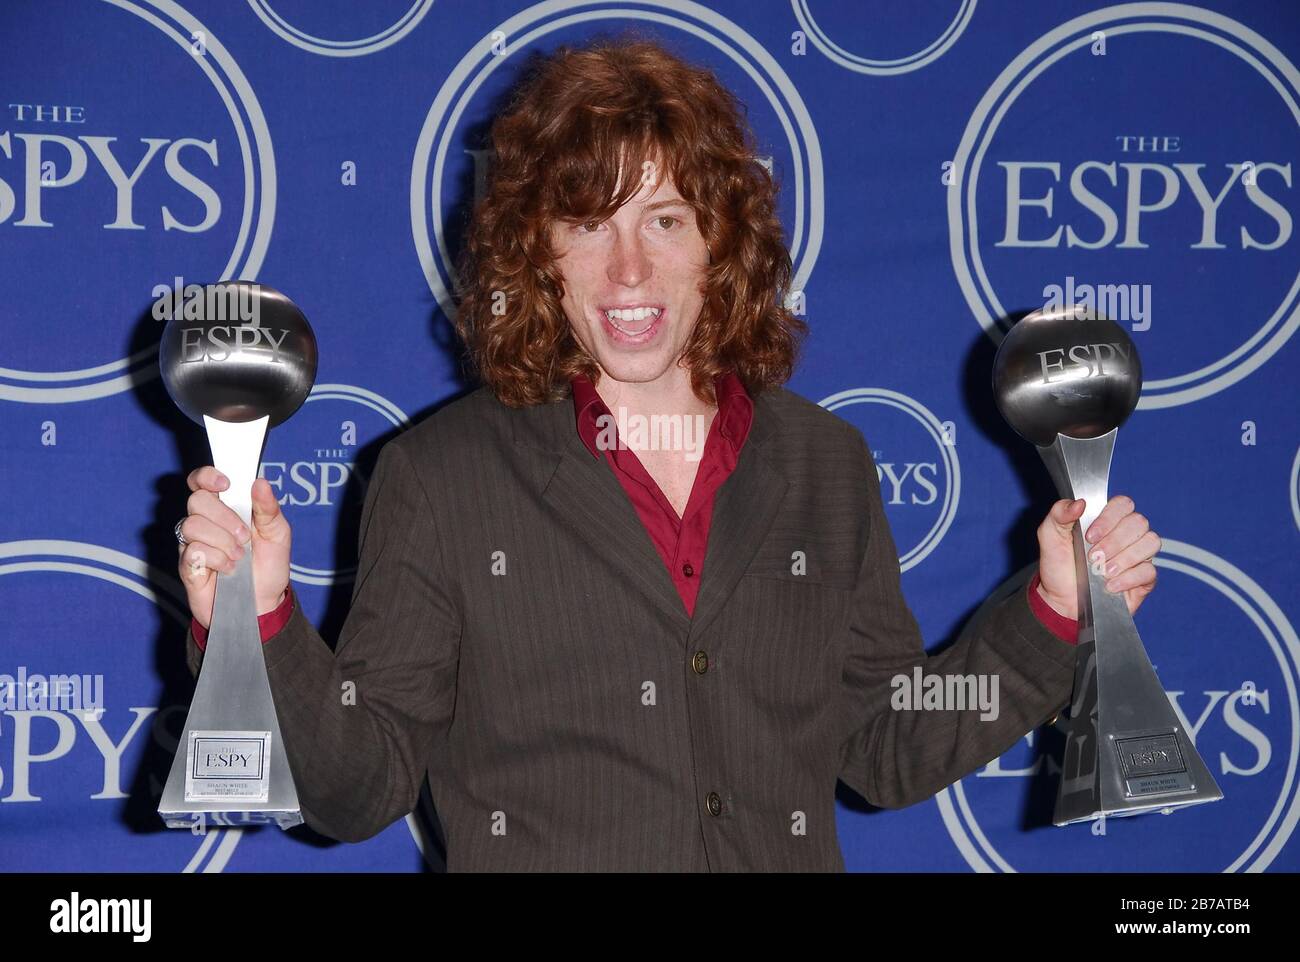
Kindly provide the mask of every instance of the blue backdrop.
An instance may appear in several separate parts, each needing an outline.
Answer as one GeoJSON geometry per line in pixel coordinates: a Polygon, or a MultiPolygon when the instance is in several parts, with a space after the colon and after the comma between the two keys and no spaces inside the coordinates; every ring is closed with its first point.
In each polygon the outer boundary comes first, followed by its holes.
{"type": "Polygon", "coordinates": [[[36,676],[84,675],[87,710],[12,700],[0,709],[0,866],[8,870],[419,870],[427,860],[418,814],[360,845],[331,844],[300,832],[215,830],[202,837],[163,829],[154,811],[193,685],[183,665],[184,611],[171,526],[183,512],[185,472],[210,459],[200,430],[177,414],[157,378],[158,324],[148,312],[158,286],[242,276],[282,289],[302,307],[320,339],[319,381],[307,405],[269,440],[262,471],[279,490],[295,532],[294,584],[311,619],[334,638],[350,599],[359,504],[380,443],[464,388],[449,340],[451,265],[483,168],[486,125],[531,53],[633,25],[712,68],[741,98],[782,189],[782,212],[810,338],[791,387],[861,427],[875,450],[910,603],[932,648],[951,640],[985,597],[1021,585],[1036,557],[1035,527],[1055,496],[1036,454],[1005,427],[991,405],[989,371],[1006,316],[1061,299],[1092,301],[1129,329],[1147,374],[1139,407],[1119,435],[1111,492],[1130,494],[1163,538],[1158,588],[1137,619],[1161,679],[1227,798],[1195,810],[1058,829],[1048,824],[1062,739],[1046,729],[927,803],[878,813],[841,788],[838,829],[850,869],[987,871],[1177,869],[1251,871],[1300,868],[1297,547],[1300,530],[1300,435],[1295,384],[1300,193],[1300,7],[1292,0],[1214,0],[1197,5],[1046,0],[608,2],[488,0],[1,0],[0,10],[0,436],[0,671],[25,693],[36,676]]]}

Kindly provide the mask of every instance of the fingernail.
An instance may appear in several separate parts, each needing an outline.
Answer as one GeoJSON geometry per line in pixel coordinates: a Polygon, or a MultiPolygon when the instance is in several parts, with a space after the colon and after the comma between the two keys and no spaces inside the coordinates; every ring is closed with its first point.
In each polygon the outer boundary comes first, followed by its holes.
{"type": "Polygon", "coordinates": [[[237,539],[241,545],[249,541],[250,534],[248,529],[241,524],[236,530],[237,539]]]}

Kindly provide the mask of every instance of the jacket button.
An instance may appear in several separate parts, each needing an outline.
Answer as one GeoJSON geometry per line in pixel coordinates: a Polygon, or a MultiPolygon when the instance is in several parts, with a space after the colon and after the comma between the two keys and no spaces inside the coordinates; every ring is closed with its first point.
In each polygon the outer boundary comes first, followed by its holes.
{"type": "Polygon", "coordinates": [[[691,661],[692,667],[696,674],[702,675],[707,672],[709,663],[707,654],[703,651],[697,651],[694,655],[691,661]]]}
{"type": "Polygon", "coordinates": [[[712,816],[716,816],[720,815],[722,807],[720,796],[715,792],[710,792],[706,798],[706,805],[709,812],[712,816]]]}
{"type": "Polygon", "coordinates": [[[683,574],[687,577],[691,577],[694,573],[694,569],[692,565],[688,562],[683,564],[682,569],[683,574]]]}

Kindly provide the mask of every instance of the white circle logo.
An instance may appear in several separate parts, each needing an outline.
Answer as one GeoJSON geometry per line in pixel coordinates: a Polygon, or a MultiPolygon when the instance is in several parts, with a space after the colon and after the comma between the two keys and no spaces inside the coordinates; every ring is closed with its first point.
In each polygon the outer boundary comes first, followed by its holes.
{"type": "MultiPolygon", "coordinates": [[[[263,460],[262,474],[280,494],[279,501],[297,506],[332,506],[332,493],[342,490],[352,478],[356,465],[346,462],[345,449],[336,444],[325,446],[311,442],[309,456],[288,462],[263,460]]],[[[409,418],[395,403],[372,391],[352,385],[330,383],[315,385],[304,403],[331,401],[345,401],[370,410],[401,431],[405,431],[409,425],[409,418]]],[[[291,562],[291,577],[295,582],[320,586],[346,584],[354,578],[357,565],[351,564],[339,569],[309,566],[298,562],[291,562]]],[[[293,419],[277,432],[277,450],[287,446],[302,446],[303,431],[309,440],[315,436],[309,427],[313,418],[293,419]]],[[[309,532],[303,529],[301,538],[295,537],[295,550],[300,558],[309,532]]],[[[316,524],[314,528],[328,540],[324,525],[316,524]]],[[[328,517],[336,520],[339,513],[335,509],[328,517]]]]}
{"type": "Polygon", "coordinates": [[[1291,468],[1289,486],[1289,491],[1292,513],[1298,529],[1300,529],[1300,449],[1298,449],[1291,468]]]}
{"type": "MultiPolygon", "coordinates": [[[[154,605],[184,632],[190,621],[184,589],[173,575],[162,571],[130,555],[98,545],[66,540],[27,540],[0,544],[0,576],[36,573],[72,574],[93,579],[124,589],[154,605]]],[[[186,872],[220,873],[229,861],[242,836],[243,829],[209,825],[181,871],[186,872]]],[[[75,753],[75,726],[61,726],[60,746],[44,753],[43,764],[54,764],[57,759],[67,758],[73,761],[96,756],[75,753]]],[[[148,729],[141,722],[151,709],[147,706],[126,710],[136,714],[141,733],[147,731],[157,740],[166,714],[178,715],[183,723],[185,706],[161,706],[148,729]]],[[[164,831],[149,846],[132,845],[146,859],[155,853],[154,844],[169,845],[193,838],[188,831],[164,831]]],[[[29,645],[24,652],[9,646],[8,657],[33,658],[38,646],[29,645]]],[[[103,791],[96,798],[114,799],[105,774],[103,791]]],[[[157,773],[159,798],[167,768],[157,773]]],[[[93,837],[80,839],[75,846],[95,845],[93,837]]],[[[121,707],[100,713],[120,716],[121,707]]],[[[116,676],[110,680],[117,696],[116,676]]],[[[118,828],[118,817],[112,818],[113,826],[118,828]]]]}
{"type": "MultiPolygon", "coordinates": [[[[232,122],[244,170],[242,208],[235,242],[223,266],[213,268],[218,277],[255,279],[265,256],[274,221],[276,186],[273,149],[266,121],[253,90],[231,55],[201,22],[171,0],[105,0],[157,29],[213,85],[232,122]]],[[[31,370],[0,366],[0,400],[42,404],[86,401],[114,395],[158,376],[157,342],[120,359],[72,370],[31,370]]],[[[86,168],[86,149],[79,140],[64,138],[73,157],[69,171],[50,182],[42,181],[42,189],[68,186],[80,179],[86,168]]],[[[187,170],[179,169],[179,180],[220,210],[220,199],[214,190],[187,170]]],[[[100,324],[119,331],[129,316],[97,317],[93,313],[79,320],[83,325],[100,324]]],[[[97,159],[116,138],[99,136],[88,140],[97,159]]],[[[191,138],[190,150],[210,149],[209,158],[216,160],[216,140],[206,146],[191,138]]],[[[51,227],[29,209],[22,220],[37,227],[51,227]]],[[[179,167],[179,149],[174,156],[169,150],[182,145],[174,140],[169,146],[167,165],[179,167]]],[[[154,155],[149,153],[136,172],[136,177],[154,155]]],[[[155,137],[154,151],[169,140],[155,137]]],[[[0,139],[0,148],[8,148],[7,132],[0,139]]],[[[132,226],[129,209],[124,223],[112,226],[132,226]]],[[[143,258],[155,259],[146,249],[143,258]]]]}
{"type": "Polygon", "coordinates": [[[272,31],[293,45],[319,55],[337,57],[351,57],[371,54],[390,46],[403,38],[418,26],[433,5],[434,0],[416,0],[401,18],[384,30],[371,36],[353,40],[329,40],[314,36],[292,25],[272,8],[270,0],[247,0],[258,16],[272,31]]]}
{"type": "MultiPolygon", "coordinates": [[[[939,58],[954,44],[965,30],[974,12],[977,0],[962,0],[952,20],[938,38],[922,50],[907,56],[890,60],[871,59],[852,53],[835,43],[816,22],[809,7],[809,0],[792,0],[794,12],[803,30],[816,47],[830,59],[842,67],[863,74],[879,76],[903,74],[919,69],[939,58]]],[[[854,16],[861,16],[861,11],[854,7],[854,16]]]]}
{"type": "Polygon", "coordinates": [[[910,497],[913,503],[937,503],[937,517],[917,543],[900,557],[900,571],[906,571],[922,562],[939,544],[955,518],[960,498],[961,480],[960,464],[949,431],[929,409],[909,396],[884,388],[859,388],[842,391],[817,402],[831,412],[856,404],[878,404],[905,413],[918,423],[938,450],[939,458],[935,464],[907,463],[900,470],[876,457],[878,474],[882,472],[882,496],[887,504],[901,499],[891,495],[909,481],[914,485],[919,482],[924,490],[919,497],[914,494],[910,497]],[[923,468],[942,466],[943,478],[940,492],[934,478],[925,478],[923,468]]]}
{"type": "MultiPolygon", "coordinates": [[[[1187,705],[1187,723],[1207,764],[1219,764],[1224,800],[1166,816],[1179,821],[1167,830],[1161,815],[1106,819],[1107,834],[1134,831],[1147,840],[1136,869],[1161,870],[1160,851],[1172,858],[1183,851],[1190,822],[1204,821],[1205,826],[1245,826],[1243,839],[1228,841],[1224,831],[1205,833],[1202,857],[1220,859],[1220,863],[1184,869],[1261,872],[1281,853],[1300,819],[1300,795],[1297,791],[1297,762],[1300,757],[1300,701],[1297,696],[1297,677],[1300,673],[1300,639],[1280,608],[1254,580],[1227,561],[1198,547],[1165,538],[1155,561],[1158,568],[1183,574],[1220,593],[1258,632],[1268,656],[1241,670],[1248,675],[1235,690],[1204,691],[1205,707],[1187,705]],[[1285,738],[1286,749],[1277,757],[1271,736],[1285,738]],[[1278,682],[1276,688],[1254,673],[1266,671],[1278,682]],[[1236,748],[1228,737],[1241,741],[1236,748]]],[[[996,810],[1012,812],[1024,778],[1044,778],[1043,755],[1029,769],[1009,769],[1003,759],[939,792],[936,798],[944,824],[962,856],[975,872],[1018,871],[1007,851],[1024,830],[1003,817],[996,826],[980,823],[975,815],[981,795],[988,811],[990,793],[997,794],[996,810]]],[[[1032,844],[1033,856],[1056,870],[1076,870],[1106,870],[1116,853],[1082,826],[1044,829],[1032,844]]],[[[1194,637],[1195,627],[1178,634],[1178,644],[1202,648],[1199,659],[1235,646],[1243,636],[1234,632],[1223,638],[1194,637]]],[[[1036,564],[1031,564],[1008,580],[986,600],[970,621],[1015,591],[1022,591],[1036,564]]],[[[1199,612],[1186,615],[1193,626],[1205,615],[1199,612]]],[[[1044,781],[1054,791],[1059,774],[1044,781]]],[[[1241,666],[1237,655],[1228,671],[1241,666]]],[[[1032,847],[1022,846],[1025,858],[1032,847]]]]}
{"type": "MultiPolygon", "coordinates": [[[[1203,297],[1189,292],[1210,257],[1235,256],[1234,273],[1249,265],[1267,273],[1276,269],[1253,253],[1283,247],[1291,238],[1292,214],[1276,198],[1291,186],[1291,164],[1226,154],[1223,164],[1204,162],[1214,150],[1260,149],[1261,137],[1292,137],[1300,127],[1300,72],[1276,47],[1241,23],[1204,9],[1173,3],[1130,3],[1094,11],[1051,30],[1017,56],[988,89],[970,118],[953,161],[954,181],[947,194],[950,255],[959,284],[974,316],[996,344],[1011,313],[994,290],[988,258],[980,243],[977,192],[990,144],[1017,101],[1033,83],[1048,84],[1060,75],[1046,72],[1069,56],[1071,74],[1107,78],[1150,69],[1150,52],[1132,50],[1132,37],[1163,43],[1196,40],[1233,62],[1245,63],[1281,101],[1283,123],[1255,120],[1240,142],[1225,130],[1222,145],[1186,144],[1178,137],[1144,137],[1133,132],[1133,120],[1117,119],[1104,147],[1123,162],[1086,160],[1067,173],[1057,159],[998,161],[1006,181],[1006,234],[992,246],[1005,269],[1026,275],[1023,249],[1035,249],[1058,270],[1091,269],[1103,247],[1138,249],[1151,247],[1141,239],[1142,220],[1171,207],[1179,196],[1188,198],[1186,212],[1171,212],[1168,231],[1178,225],[1187,244],[1161,266],[1148,257],[1131,261],[1133,274],[1161,270],[1159,284],[1081,283],[1080,287],[1129,308],[1145,291],[1148,311],[1154,287],[1167,305],[1181,295],[1185,305],[1166,314],[1154,331],[1175,331],[1175,313],[1235,320],[1206,329],[1233,338],[1240,309],[1235,292],[1216,305],[1213,292],[1231,285],[1210,285],[1203,297]],[[1057,220],[1067,197],[1096,221],[1090,228],[1061,223],[1049,238],[1022,236],[1022,219],[1057,220]],[[1240,250],[1219,241],[1230,204],[1241,203],[1240,250]],[[1276,236],[1261,242],[1260,214],[1276,236]],[[1085,248],[1087,256],[1069,253],[1071,247],[1085,248]],[[1151,197],[1162,180],[1160,200],[1151,197]],[[1100,241],[1084,236],[1100,230],[1100,241]],[[1114,195],[1119,211],[1105,198],[1114,195]]],[[[1153,409],[1182,405],[1219,392],[1250,374],[1283,346],[1300,325],[1300,279],[1286,279],[1280,286],[1280,304],[1257,308],[1262,316],[1253,332],[1225,353],[1217,350],[1194,362],[1195,370],[1145,380],[1138,408],[1153,409]]],[[[1073,148],[1083,135],[1046,136],[1036,115],[1033,142],[1045,150],[1073,148]]],[[[1136,80],[1128,80],[1123,93],[1131,102],[1115,113],[1130,118],[1136,80]]],[[[1179,353],[1191,355],[1209,340],[1182,338],[1179,353]]],[[[1072,276],[1050,278],[1057,289],[1074,289],[1072,276]]],[[[1158,60],[1158,69],[1166,73],[1177,59],[1169,55],[1158,60]]],[[[1237,274],[1236,285],[1252,289],[1256,279],[1237,274]]],[[[1025,143],[1029,132],[1019,129],[1007,138],[1025,143]]],[[[1078,106],[1071,108],[1067,129],[1077,125],[1078,106]]],[[[1100,139],[1085,141],[1102,152],[1100,139]]]]}

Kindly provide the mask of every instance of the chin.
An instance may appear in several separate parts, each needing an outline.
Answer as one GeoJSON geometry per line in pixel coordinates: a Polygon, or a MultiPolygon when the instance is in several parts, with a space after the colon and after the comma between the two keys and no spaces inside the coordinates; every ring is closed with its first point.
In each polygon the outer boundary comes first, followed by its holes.
{"type": "Polygon", "coordinates": [[[667,373],[672,366],[670,359],[666,357],[607,357],[597,356],[596,360],[604,374],[616,381],[624,383],[646,383],[655,381],[667,373]]]}
{"type": "Polygon", "coordinates": [[[653,355],[629,356],[617,351],[600,351],[593,355],[597,364],[601,365],[601,371],[613,380],[625,383],[646,383],[652,381],[657,381],[672,369],[672,357],[658,352],[653,355]]]}

